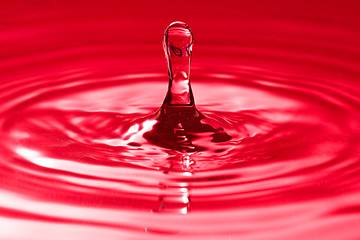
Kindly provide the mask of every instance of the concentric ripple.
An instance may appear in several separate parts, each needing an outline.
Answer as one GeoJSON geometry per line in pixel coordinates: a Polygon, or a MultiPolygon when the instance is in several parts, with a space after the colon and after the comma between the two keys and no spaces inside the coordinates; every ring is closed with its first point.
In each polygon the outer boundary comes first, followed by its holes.
{"type": "MultiPolygon", "coordinates": [[[[93,19],[78,20],[72,15],[64,22],[62,9],[52,13],[23,15],[27,19],[34,19],[16,27],[10,25],[2,31],[0,43],[8,48],[1,54],[2,62],[0,105],[0,157],[0,239],[11,239],[243,239],[247,240],[274,239],[334,239],[354,240],[360,235],[359,221],[360,127],[360,91],[358,79],[360,75],[356,61],[360,53],[357,41],[360,37],[354,26],[331,26],[317,22],[270,19],[265,28],[260,20],[253,19],[241,27],[248,32],[243,41],[236,32],[231,44],[223,45],[221,39],[207,42],[200,38],[200,44],[194,46],[191,79],[198,109],[207,117],[205,121],[213,126],[222,127],[232,138],[229,142],[213,143],[207,134],[199,135],[193,144],[205,146],[206,150],[193,153],[182,153],[150,144],[141,136],[154,125],[154,113],[160,106],[167,89],[166,67],[161,55],[161,46],[151,43],[136,44],[123,41],[117,44],[109,40],[120,21],[113,17],[106,18],[101,24],[93,25],[93,19]],[[82,39],[76,30],[84,28],[82,39]],[[298,38],[307,34],[314,37],[298,38]],[[253,32],[254,27],[262,32],[253,32]],[[64,35],[72,32],[75,36],[64,35]]],[[[112,38],[121,41],[121,34],[117,32],[112,38]]],[[[208,30],[210,24],[202,28],[208,30]]]]}

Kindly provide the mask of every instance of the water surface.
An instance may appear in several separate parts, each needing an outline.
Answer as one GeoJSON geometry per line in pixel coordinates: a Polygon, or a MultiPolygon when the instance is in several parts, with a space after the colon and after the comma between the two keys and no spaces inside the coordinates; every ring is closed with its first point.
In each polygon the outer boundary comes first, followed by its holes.
{"type": "Polygon", "coordinates": [[[180,4],[136,7],[108,1],[102,4],[62,3],[55,1],[20,1],[22,8],[10,3],[4,4],[1,25],[0,76],[1,80],[0,107],[1,154],[0,183],[0,238],[7,239],[235,239],[357,239],[360,234],[359,196],[359,116],[360,94],[358,61],[360,57],[358,22],[354,21],[354,6],[292,5],[272,5],[266,1],[257,13],[255,4],[227,6],[206,5],[209,16],[199,10],[204,7],[199,3],[186,11],[180,4]],[[152,118],[142,119],[158,111],[167,90],[167,73],[161,45],[163,29],[176,17],[181,17],[192,26],[195,38],[191,76],[197,107],[207,118],[206,123],[223,128],[233,139],[222,143],[213,143],[208,135],[202,134],[194,143],[206,147],[205,151],[184,153],[149,144],[141,135],[153,125],[152,118]]]}

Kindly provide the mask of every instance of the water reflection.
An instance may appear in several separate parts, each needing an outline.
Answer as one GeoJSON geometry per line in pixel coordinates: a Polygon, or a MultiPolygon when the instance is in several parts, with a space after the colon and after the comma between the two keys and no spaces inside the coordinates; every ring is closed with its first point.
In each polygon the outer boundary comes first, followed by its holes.
{"type": "Polygon", "coordinates": [[[175,154],[175,156],[168,158],[169,164],[168,168],[163,169],[163,173],[167,175],[166,181],[162,182],[159,182],[159,189],[161,190],[161,194],[159,197],[160,206],[156,211],[168,213],[172,213],[187,214],[190,210],[191,205],[190,188],[190,184],[186,180],[193,175],[193,171],[192,166],[196,163],[192,159],[190,154],[175,154]]]}
{"type": "MultiPolygon", "coordinates": [[[[90,5],[79,4],[76,12],[65,8],[48,9],[40,3],[29,5],[21,20],[16,18],[25,12],[17,5],[2,16],[7,22],[1,29],[1,69],[0,158],[0,239],[7,239],[88,239],[215,239],[276,240],[300,239],[353,240],[359,237],[359,129],[359,72],[357,68],[359,33],[355,18],[346,23],[347,15],[334,21],[317,21],[329,8],[329,4],[318,6],[317,17],[304,19],[275,18],[273,14],[254,19],[240,14],[236,7],[226,20],[212,16],[189,23],[200,31],[196,36],[198,43],[192,59],[192,79],[198,110],[207,117],[200,123],[222,128],[234,138],[225,142],[212,142],[208,134],[197,133],[192,140],[192,144],[207,147],[201,152],[178,152],[149,143],[141,136],[157,124],[149,116],[155,112],[166,91],[166,69],[159,42],[165,21],[144,25],[144,19],[132,19],[124,24],[118,7],[108,19],[102,14],[78,15],[89,11],[90,5]],[[138,38],[137,42],[123,37],[132,31],[138,38]],[[44,9],[40,18],[34,8],[44,9]],[[159,26],[152,36],[152,26],[159,26]]],[[[102,2],[92,13],[100,12],[108,2],[102,2]]],[[[275,12],[280,6],[263,3],[275,12]]],[[[312,14],[299,6],[299,14],[312,14]]],[[[173,16],[175,9],[164,13],[173,16]]],[[[147,8],[142,14],[154,13],[147,8]]],[[[196,11],[197,16],[209,11],[196,11]]],[[[3,6],[14,4],[10,1],[3,6]]]]}

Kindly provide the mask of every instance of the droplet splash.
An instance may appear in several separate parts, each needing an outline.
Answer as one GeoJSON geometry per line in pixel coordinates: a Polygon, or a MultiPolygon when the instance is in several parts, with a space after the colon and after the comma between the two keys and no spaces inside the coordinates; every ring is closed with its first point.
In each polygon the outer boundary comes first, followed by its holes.
{"type": "MultiPolygon", "coordinates": [[[[226,6],[222,2],[194,1],[189,5],[164,1],[160,4],[128,2],[134,9],[119,1],[92,1],[85,5],[80,1],[39,1],[3,1],[1,9],[0,92],[0,239],[28,240],[69,239],[87,239],[202,240],[232,239],[253,240],[285,240],[293,239],[322,240],[353,240],[359,238],[360,200],[359,166],[360,128],[359,45],[360,41],[358,3],[325,4],[321,1],[282,1],[281,6],[264,0],[261,7],[253,1],[233,1],[226,6]],[[207,118],[200,120],[214,128],[222,127],[233,138],[225,142],[211,142],[211,132],[195,133],[191,144],[208,148],[200,151],[176,150],[149,143],[142,135],[158,123],[156,112],[165,98],[167,75],[160,43],[165,24],[176,15],[185,18],[194,30],[195,42],[191,65],[191,82],[197,109],[207,118]]],[[[185,128],[173,123],[179,140],[185,128]]]]}
{"type": "Polygon", "coordinates": [[[204,151],[208,147],[195,145],[191,142],[196,138],[196,133],[202,133],[211,132],[212,142],[226,142],[232,138],[225,132],[223,128],[215,128],[208,124],[201,123],[206,118],[196,108],[190,81],[190,73],[191,59],[193,44],[193,33],[188,25],[177,20],[169,25],[164,34],[163,44],[165,55],[167,61],[169,80],[168,91],[162,106],[158,111],[157,116],[158,121],[153,127],[151,131],[144,134],[144,137],[151,143],[167,148],[184,152],[204,151]]]}
{"type": "Polygon", "coordinates": [[[164,103],[174,105],[194,105],[194,99],[191,88],[190,81],[190,71],[193,42],[193,33],[188,25],[179,21],[177,21],[170,24],[164,33],[163,46],[167,62],[169,78],[169,86],[168,93],[165,99],[164,103]]]}

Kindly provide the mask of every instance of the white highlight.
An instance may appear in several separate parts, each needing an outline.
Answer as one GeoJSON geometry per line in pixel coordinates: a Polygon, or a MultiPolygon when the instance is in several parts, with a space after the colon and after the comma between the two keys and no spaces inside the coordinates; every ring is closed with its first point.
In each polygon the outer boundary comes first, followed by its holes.
{"type": "Polygon", "coordinates": [[[26,159],[37,165],[48,168],[55,168],[55,159],[50,158],[42,156],[38,151],[33,150],[25,148],[20,147],[15,149],[15,152],[26,159]]]}
{"type": "Polygon", "coordinates": [[[92,142],[107,144],[113,146],[125,146],[129,143],[132,142],[142,142],[143,140],[142,135],[146,132],[150,131],[154,125],[157,121],[158,120],[147,120],[142,123],[142,127],[141,130],[139,124],[136,124],[130,127],[128,131],[125,133],[123,137],[125,138],[129,137],[126,140],[122,139],[111,139],[99,140],[95,140],[92,142]]]}

